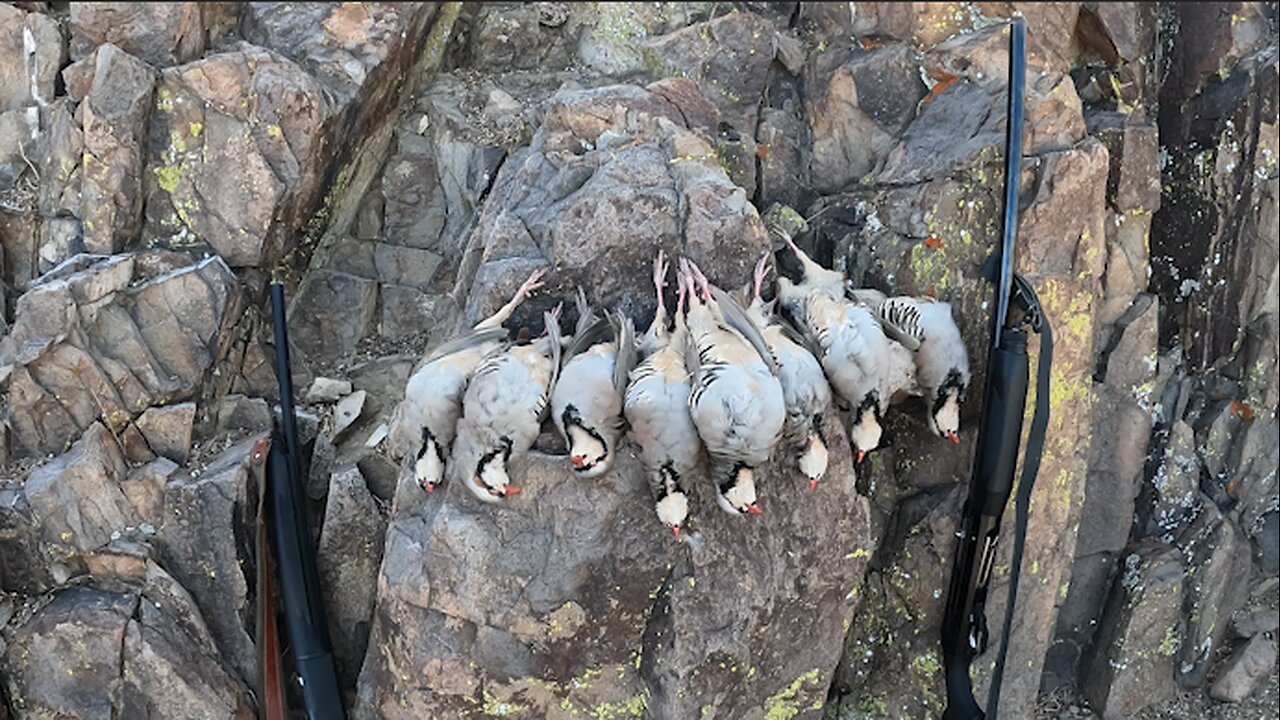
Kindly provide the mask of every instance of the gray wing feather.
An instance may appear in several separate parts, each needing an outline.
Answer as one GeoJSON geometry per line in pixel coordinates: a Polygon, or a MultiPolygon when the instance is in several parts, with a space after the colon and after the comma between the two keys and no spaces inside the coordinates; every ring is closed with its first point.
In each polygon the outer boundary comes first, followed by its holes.
{"type": "Polygon", "coordinates": [[[552,376],[547,395],[548,399],[552,389],[557,381],[561,365],[562,342],[561,333],[557,318],[549,312],[544,312],[544,325],[550,341],[552,376]]]}
{"type": "Polygon", "coordinates": [[[769,348],[758,326],[750,318],[742,307],[727,293],[717,287],[712,286],[711,291],[727,324],[742,335],[756,350],[759,355],[769,368],[772,374],[776,376],[779,372],[776,359],[769,348]]]}
{"type": "Polygon", "coordinates": [[[506,339],[508,335],[507,329],[502,328],[470,332],[459,337],[444,343],[431,352],[425,360],[424,364],[476,346],[491,342],[500,342],[506,339]]]}
{"type": "Polygon", "coordinates": [[[611,316],[614,331],[616,350],[613,384],[620,392],[625,390],[628,383],[629,374],[637,363],[637,351],[634,326],[630,318],[619,311],[615,311],[611,316]]]}
{"type": "MultiPolygon", "coordinates": [[[[579,286],[575,302],[579,314],[576,326],[574,332],[575,336],[580,335],[595,323],[597,319],[586,298],[583,289],[579,286]]],[[[572,358],[572,353],[567,356],[572,358]]]]}
{"type": "Polygon", "coordinates": [[[577,331],[564,350],[563,357],[565,362],[599,343],[607,341],[613,331],[611,320],[607,318],[597,318],[588,326],[577,331]]]}

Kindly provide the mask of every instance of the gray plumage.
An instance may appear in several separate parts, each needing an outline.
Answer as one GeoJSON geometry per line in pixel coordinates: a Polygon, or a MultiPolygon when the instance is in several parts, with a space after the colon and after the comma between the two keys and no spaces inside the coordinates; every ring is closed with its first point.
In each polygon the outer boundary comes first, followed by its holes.
{"type": "Polygon", "coordinates": [[[628,374],[635,361],[635,336],[631,320],[620,313],[607,313],[605,318],[594,318],[580,290],[578,331],[565,349],[563,369],[551,397],[552,420],[569,447],[569,458],[576,474],[588,478],[600,477],[611,468],[624,426],[623,399],[628,374]]]}
{"type": "Polygon", "coordinates": [[[967,350],[949,304],[925,297],[898,296],[886,299],[880,306],[882,323],[897,326],[898,331],[918,337],[920,341],[911,356],[914,366],[914,393],[924,397],[928,410],[928,425],[935,434],[958,443],[959,406],[967,392],[971,374],[967,350]]]}
{"type": "Polygon", "coordinates": [[[486,358],[507,347],[507,331],[501,326],[529,294],[541,286],[542,269],[531,274],[506,304],[467,333],[444,343],[427,355],[415,369],[407,382],[404,397],[393,412],[388,437],[388,447],[393,457],[412,459],[414,477],[422,488],[430,491],[444,479],[446,462],[456,435],[456,426],[462,410],[463,395],[475,370],[486,358]]]}
{"type": "Polygon", "coordinates": [[[756,500],[754,469],[767,460],[780,435],[787,415],[780,382],[772,371],[767,344],[763,354],[739,332],[728,325],[707,280],[692,262],[687,264],[690,274],[702,288],[702,294],[691,293],[686,317],[695,368],[693,387],[689,400],[690,412],[710,458],[710,473],[716,485],[718,504],[729,513],[760,513],[756,500]]]}
{"type": "Polygon", "coordinates": [[[559,365],[561,342],[557,314],[545,313],[546,334],[534,342],[510,347],[487,358],[476,371],[466,390],[463,400],[463,411],[449,464],[449,475],[464,483],[473,494],[487,502],[496,502],[520,490],[511,481],[509,472],[512,461],[521,458],[532,446],[538,435],[559,365]]]}

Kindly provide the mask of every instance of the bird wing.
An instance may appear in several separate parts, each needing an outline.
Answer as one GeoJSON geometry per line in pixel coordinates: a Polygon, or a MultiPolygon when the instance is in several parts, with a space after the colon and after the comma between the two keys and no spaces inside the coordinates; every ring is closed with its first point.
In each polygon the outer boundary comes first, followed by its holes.
{"type": "Polygon", "coordinates": [[[563,352],[562,359],[566,362],[584,351],[597,344],[608,341],[613,330],[610,318],[595,318],[586,327],[579,327],[563,352]]]}
{"type": "Polygon", "coordinates": [[[619,392],[623,392],[627,386],[630,372],[635,368],[637,361],[637,346],[634,326],[630,318],[618,310],[611,315],[615,338],[616,352],[613,380],[614,387],[619,392]]]}
{"type": "Polygon", "coordinates": [[[487,343],[500,343],[508,338],[508,331],[502,327],[488,330],[471,331],[444,343],[433,350],[426,358],[422,364],[426,364],[461,351],[487,343]]]}
{"type": "Polygon", "coordinates": [[[712,286],[711,291],[727,326],[735,330],[754,348],[774,376],[778,374],[778,365],[760,329],[738,302],[718,287],[712,286]]]}
{"type": "Polygon", "coordinates": [[[876,317],[887,336],[900,343],[909,350],[916,351],[926,339],[924,327],[921,321],[920,304],[913,298],[901,296],[886,299],[874,307],[876,317]]]}

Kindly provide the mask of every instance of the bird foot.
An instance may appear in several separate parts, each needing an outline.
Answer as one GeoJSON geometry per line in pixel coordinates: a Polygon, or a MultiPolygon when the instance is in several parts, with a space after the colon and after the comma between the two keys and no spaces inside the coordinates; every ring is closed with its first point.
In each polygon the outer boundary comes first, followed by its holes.
{"type": "Polygon", "coordinates": [[[753,299],[757,300],[761,299],[761,292],[764,281],[768,274],[770,269],[769,262],[771,257],[771,253],[766,252],[756,264],[754,272],[753,299]]]}
{"type": "Polygon", "coordinates": [[[660,310],[664,308],[663,288],[667,287],[666,275],[669,268],[669,264],[664,251],[660,249],[654,262],[653,278],[657,299],[657,305],[660,310]]]}
{"type": "Polygon", "coordinates": [[[525,299],[533,292],[543,287],[541,279],[545,274],[546,268],[539,268],[532,272],[526,281],[517,290],[513,298],[513,302],[520,303],[525,299]]]}
{"type": "Polygon", "coordinates": [[[709,281],[705,275],[693,261],[687,261],[690,272],[697,282],[697,286],[700,288],[703,301],[710,302],[712,298],[709,288],[709,281]]]}

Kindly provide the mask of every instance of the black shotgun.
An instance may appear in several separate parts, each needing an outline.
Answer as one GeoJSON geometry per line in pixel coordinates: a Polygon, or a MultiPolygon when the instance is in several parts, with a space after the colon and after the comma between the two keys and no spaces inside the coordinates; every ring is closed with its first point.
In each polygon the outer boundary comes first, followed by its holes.
{"type": "Polygon", "coordinates": [[[1052,334],[1031,284],[1014,273],[1014,254],[1019,200],[1018,187],[1022,143],[1026,29],[1023,19],[1015,18],[1011,25],[1003,231],[1000,245],[983,270],[995,287],[986,381],[970,489],[964,508],[944,614],[941,637],[947,694],[946,720],[978,720],[997,717],[1001,679],[1007,651],[1025,537],[1031,490],[1038,470],[1048,417],[1049,371],[1052,360],[1052,334]],[[1017,494],[1009,592],[1000,645],[984,715],[974,695],[970,670],[972,660],[987,649],[988,632],[985,605],[997,548],[1001,518],[1013,487],[1029,378],[1028,331],[1041,335],[1041,349],[1038,362],[1036,403],[1017,494]]]}
{"type": "Polygon", "coordinates": [[[270,286],[274,330],[276,370],[281,402],[281,421],[273,433],[267,464],[270,514],[276,563],[279,569],[282,607],[304,704],[309,720],[343,720],[345,716],[334,664],[314,550],[305,510],[305,498],[300,466],[300,452],[294,408],[283,285],[274,281],[270,286]]]}

